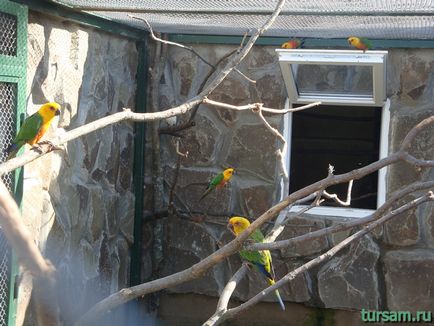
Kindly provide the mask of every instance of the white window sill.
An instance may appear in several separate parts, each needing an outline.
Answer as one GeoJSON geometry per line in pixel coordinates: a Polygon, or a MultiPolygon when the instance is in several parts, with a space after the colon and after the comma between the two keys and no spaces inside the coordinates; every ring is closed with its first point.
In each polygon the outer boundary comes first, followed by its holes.
{"type": "MultiPolygon", "coordinates": [[[[342,217],[355,218],[362,218],[373,214],[376,210],[368,209],[349,208],[343,207],[314,207],[303,214],[330,216],[342,217]]],[[[289,212],[296,213],[308,206],[302,205],[297,205],[290,208],[289,212]]]]}

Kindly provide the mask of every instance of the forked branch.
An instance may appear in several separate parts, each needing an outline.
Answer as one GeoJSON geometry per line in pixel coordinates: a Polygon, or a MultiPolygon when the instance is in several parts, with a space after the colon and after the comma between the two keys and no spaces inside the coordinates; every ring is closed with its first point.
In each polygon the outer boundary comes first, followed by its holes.
{"type": "Polygon", "coordinates": [[[323,254],[313,259],[292,271],[287,274],[273,285],[262,291],[246,302],[219,315],[218,320],[214,319],[212,323],[204,323],[209,326],[217,325],[226,320],[233,317],[243,311],[260,302],[262,299],[273,291],[281,287],[285,284],[293,280],[299,275],[333,257],[340,251],[354,242],[360,239],[377,227],[385,223],[394,217],[406,211],[414,208],[428,201],[434,201],[434,194],[430,190],[427,194],[409,202],[394,210],[386,214],[379,219],[366,226],[361,230],[350,236],[323,254]]]}
{"type": "MultiPolygon", "coordinates": [[[[351,180],[357,180],[367,175],[387,166],[404,160],[403,156],[406,152],[401,149],[399,151],[387,157],[361,168],[339,175],[330,175],[323,179],[299,190],[286,197],[280,202],[272,207],[251,223],[247,229],[230,242],[207,257],[189,268],[171,275],[116,292],[98,303],[87,312],[77,323],[77,325],[86,325],[105,312],[132,299],[157,291],[177,285],[200,277],[209,269],[222,261],[239,250],[244,242],[252,232],[278,215],[280,211],[298,200],[306,197],[311,194],[336,184],[348,182],[351,180]]],[[[425,127],[434,122],[434,116],[424,120],[424,122],[429,121],[429,123],[419,124],[412,129],[418,132],[413,132],[411,140],[425,127]]],[[[269,288],[267,293],[272,290],[269,288]]]]}

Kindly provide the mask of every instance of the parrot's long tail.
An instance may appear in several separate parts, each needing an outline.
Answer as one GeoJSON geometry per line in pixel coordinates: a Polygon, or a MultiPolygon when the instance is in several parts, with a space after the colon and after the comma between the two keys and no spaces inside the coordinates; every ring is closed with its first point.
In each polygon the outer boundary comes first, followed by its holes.
{"type": "Polygon", "coordinates": [[[15,157],[22,145],[16,144],[14,143],[10,145],[7,150],[8,155],[7,160],[11,159],[11,158],[15,157]]]}
{"type": "MultiPolygon", "coordinates": [[[[275,294],[279,302],[280,306],[283,311],[285,310],[285,306],[278,290],[277,288],[275,291],[275,294]]],[[[268,283],[271,285],[275,284],[274,280],[270,279],[268,279],[268,283]]]]}
{"type": "Polygon", "coordinates": [[[278,290],[276,288],[275,293],[275,294],[279,302],[280,306],[282,310],[285,310],[285,306],[278,290]]]}
{"type": "Polygon", "coordinates": [[[208,187],[204,193],[202,195],[199,200],[200,201],[210,193],[214,188],[212,187],[208,187]]]}

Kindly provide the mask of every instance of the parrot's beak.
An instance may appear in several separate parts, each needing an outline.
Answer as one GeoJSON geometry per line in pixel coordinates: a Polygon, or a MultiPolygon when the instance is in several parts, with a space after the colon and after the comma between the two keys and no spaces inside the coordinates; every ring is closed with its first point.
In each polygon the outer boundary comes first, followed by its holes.
{"type": "Polygon", "coordinates": [[[233,234],[234,234],[233,227],[233,225],[229,223],[227,225],[227,229],[233,234]]]}
{"type": "Polygon", "coordinates": [[[57,110],[55,113],[56,116],[59,116],[60,114],[60,110],[57,110]]]}

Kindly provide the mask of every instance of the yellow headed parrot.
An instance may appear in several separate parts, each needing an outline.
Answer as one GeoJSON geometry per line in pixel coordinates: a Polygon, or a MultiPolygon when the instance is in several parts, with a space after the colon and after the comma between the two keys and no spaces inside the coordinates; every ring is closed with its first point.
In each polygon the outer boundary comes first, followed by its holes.
{"type": "Polygon", "coordinates": [[[50,102],[41,106],[39,110],[30,116],[25,119],[18,133],[11,144],[8,149],[8,159],[14,157],[21,147],[26,143],[30,145],[33,145],[39,141],[48,129],[54,117],[60,115],[60,105],[55,102],[50,102]]]}
{"type": "MultiPolygon", "coordinates": [[[[269,285],[273,285],[275,283],[274,278],[274,270],[272,264],[272,258],[269,250],[254,251],[240,250],[239,253],[242,258],[247,261],[255,267],[260,272],[265,276],[267,280],[269,285]]],[[[251,223],[244,217],[235,216],[229,219],[228,227],[232,233],[233,233],[237,236],[245,230],[251,223]]],[[[259,243],[264,242],[264,237],[262,233],[258,228],[248,238],[254,242],[259,243]]],[[[283,311],[285,307],[280,295],[278,289],[276,289],[275,294],[283,311]]]]}
{"type": "Polygon", "coordinates": [[[288,49],[295,49],[303,47],[304,41],[294,38],[286,42],[281,45],[281,48],[288,49]]]}
{"type": "Polygon", "coordinates": [[[228,168],[214,177],[209,184],[199,200],[199,201],[206,197],[210,192],[216,188],[219,189],[223,187],[231,178],[233,174],[236,171],[232,168],[228,168]]]}
{"type": "Polygon", "coordinates": [[[348,40],[349,45],[355,47],[356,49],[363,50],[364,52],[368,49],[370,49],[372,48],[372,44],[367,38],[349,37],[348,40]]]}

